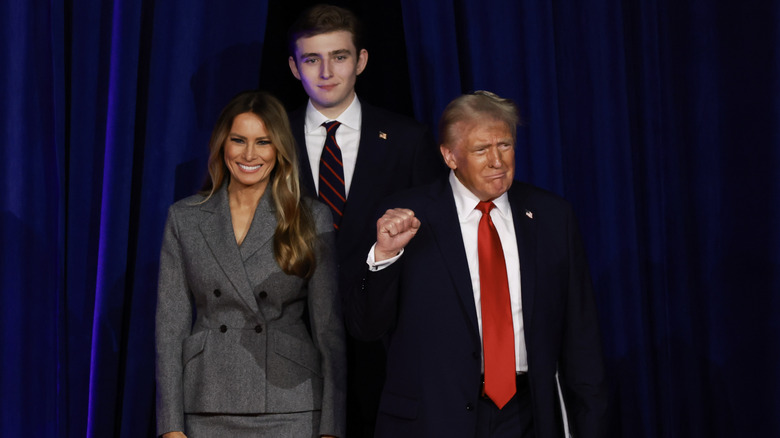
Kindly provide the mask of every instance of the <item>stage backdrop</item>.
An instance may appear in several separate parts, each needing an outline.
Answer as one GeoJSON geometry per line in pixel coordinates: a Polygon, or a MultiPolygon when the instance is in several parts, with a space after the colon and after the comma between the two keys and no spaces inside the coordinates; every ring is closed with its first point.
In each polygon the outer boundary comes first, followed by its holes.
{"type": "MultiPolygon", "coordinates": [[[[446,102],[463,92],[486,88],[519,103],[525,124],[518,133],[517,177],[564,195],[574,204],[585,239],[598,301],[613,401],[611,437],[679,438],[780,436],[780,318],[780,64],[780,5],[770,1],[747,2],[687,0],[549,2],[506,0],[395,0],[376,5],[355,1],[343,2],[370,22],[369,68],[358,84],[361,98],[410,114],[433,127],[446,102]]],[[[4,144],[0,149],[0,395],[0,435],[48,437],[154,437],[154,313],[159,247],[168,204],[194,192],[203,182],[208,135],[219,110],[237,91],[260,87],[276,93],[291,107],[306,102],[287,70],[283,35],[298,10],[312,2],[295,0],[165,1],[36,0],[0,2],[0,122],[4,144]]]]}

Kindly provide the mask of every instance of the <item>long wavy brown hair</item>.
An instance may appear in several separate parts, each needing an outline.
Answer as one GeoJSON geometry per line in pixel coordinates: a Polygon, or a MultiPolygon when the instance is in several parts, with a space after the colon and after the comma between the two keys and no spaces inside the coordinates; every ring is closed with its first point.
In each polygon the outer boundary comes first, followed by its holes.
{"type": "Polygon", "coordinates": [[[314,270],[316,261],[314,244],[316,240],[316,231],[314,222],[308,209],[301,201],[296,148],[286,111],[281,103],[269,93],[261,91],[245,91],[233,98],[222,111],[215,125],[209,144],[210,153],[208,161],[209,177],[200,192],[208,199],[230,179],[230,173],[224,161],[224,146],[236,116],[245,113],[253,113],[263,121],[276,152],[276,162],[271,174],[271,194],[277,221],[277,225],[274,235],[274,259],[286,274],[309,278],[314,270]]]}

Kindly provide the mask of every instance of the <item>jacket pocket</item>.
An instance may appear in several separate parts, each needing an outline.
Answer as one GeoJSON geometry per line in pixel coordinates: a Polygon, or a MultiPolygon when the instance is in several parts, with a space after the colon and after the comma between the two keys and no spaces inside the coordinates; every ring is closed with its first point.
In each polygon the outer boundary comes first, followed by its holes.
{"type": "Polygon", "coordinates": [[[297,337],[281,331],[276,331],[274,334],[274,351],[279,355],[297,364],[306,368],[321,377],[321,362],[319,353],[311,341],[304,341],[297,337]]]}
{"type": "Polygon", "coordinates": [[[191,335],[183,340],[182,347],[182,364],[185,365],[204,350],[209,331],[205,330],[191,335]]]}

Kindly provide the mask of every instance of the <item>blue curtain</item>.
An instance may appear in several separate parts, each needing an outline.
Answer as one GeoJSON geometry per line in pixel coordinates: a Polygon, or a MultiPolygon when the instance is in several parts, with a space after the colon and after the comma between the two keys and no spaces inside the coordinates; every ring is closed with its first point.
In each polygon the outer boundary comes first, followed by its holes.
{"type": "Polygon", "coordinates": [[[693,437],[776,436],[780,433],[779,411],[780,297],[780,140],[778,133],[780,110],[780,5],[776,2],[679,1],[673,0],[555,2],[403,0],[404,21],[417,116],[432,124],[446,102],[461,92],[484,88],[517,100],[527,125],[518,133],[517,176],[561,194],[573,202],[582,225],[594,278],[613,393],[614,437],[693,437]]]}
{"type": "Polygon", "coordinates": [[[2,269],[0,407],[0,436],[84,437],[131,437],[154,436],[154,311],[160,238],[168,204],[195,191],[203,181],[208,137],[219,110],[238,91],[257,87],[268,3],[256,0],[164,2],[144,1],[55,1],[2,2],[2,56],[0,110],[5,144],[2,148],[2,269]]]}
{"type": "MultiPolygon", "coordinates": [[[[613,437],[688,437],[780,436],[780,381],[776,375],[780,365],[780,215],[780,5],[770,1],[748,2],[689,0],[550,2],[499,0],[400,0],[411,91],[399,90],[397,108],[411,95],[415,116],[433,127],[447,101],[466,90],[487,89],[518,101],[525,123],[518,137],[517,177],[561,194],[573,202],[581,222],[596,288],[613,398],[613,437]]],[[[0,125],[5,143],[0,149],[0,368],[0,435],[56,437],[154,437],[154,376],[153,319],[160,238],[168,204],[194,192],[205,178],[206,142],[220,108],[238,91],[257,87],[261,63],[284,64],[284,59],[263,59],[266,29],[288,27],[269,15],[268,1],[41,0],[0,2],[0,125]]],[[[362,95],[387,96],[399,70],[375,71],[359,80],[362,95]]],[[[276,2],[271,10],[299,7],[301,2],[276,2]]],[[[259,83],[274,92],[276,83],[259,83]]]]}

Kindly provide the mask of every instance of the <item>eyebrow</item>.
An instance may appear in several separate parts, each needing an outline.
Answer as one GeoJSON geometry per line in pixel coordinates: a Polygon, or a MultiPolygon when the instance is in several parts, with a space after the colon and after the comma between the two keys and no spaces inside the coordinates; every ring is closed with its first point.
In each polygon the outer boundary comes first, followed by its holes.
{"type": "MultiPolygon", "coordinates": [[[[228,137],[236,137],[247,140],[247,137],[237,133],[231,132],[228,135],[228,137]]],[[[270,140],[270,136],[263,136],[262,137],[258,137],[254,140],[270,140]]]]}
{"type": "Polygon", "coordinates": [[[339,49],[337,50],[336,50],[329,52],[329,55],[333,56],[335,55],[339,55],[346,54],[351,55],[351,51],[348,49],[339,49]]]}
{"type": "MultiPolygon", "coordinates": [[[[345,48],[343,49],[339,49],[328,52],[327,55],[332,56],[340,55],[345,54],[351,55],[352,54],[350,50],[345,48]]],[[[309,52],[307,53],[303,53],[299,55],[299,58],[302,59],[312,57],[321,57],[321,54],[316,52],[309,52]]]]}

